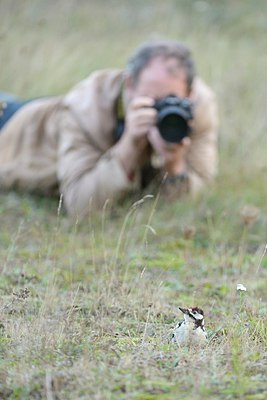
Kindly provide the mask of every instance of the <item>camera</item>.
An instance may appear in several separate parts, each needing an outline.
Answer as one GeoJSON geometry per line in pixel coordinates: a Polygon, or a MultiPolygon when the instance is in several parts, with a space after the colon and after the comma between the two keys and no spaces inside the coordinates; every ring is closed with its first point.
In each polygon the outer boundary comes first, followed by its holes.
{"type": "Polygon", "coordinates": [[[166,141],[173,143],[179,143],[185,137],[189,135],[189,130],[188,121],[192,119],[193,115],[192,102],[187,98],[181,98],[174,95],[171,95],[155,101],[154,108],[158,111],[157,120],[157,126],[162,137],[166,141]]]}

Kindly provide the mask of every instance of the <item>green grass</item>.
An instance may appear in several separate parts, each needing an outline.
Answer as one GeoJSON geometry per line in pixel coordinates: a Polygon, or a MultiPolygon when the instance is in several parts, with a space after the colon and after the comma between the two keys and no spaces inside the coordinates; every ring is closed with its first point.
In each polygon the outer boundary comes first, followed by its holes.
{"type": "Polygon", "coordinates": [[[267,260],[264,248],[267,242],[266,121],[267,40],[266,1],[194,1],[87,1],[1,0],[0,5],[0,39],[1,59],[0,88],[26,97],[64,93],[96,68],[122,67],[134,48],[142,41],[152,37],[163,36],[185,41],[194,51],[199,73],[216,91],[220,107],[220,173],[214,186],[199,198],[169,205],[150,197],[136,207],[129,201],[112,213],[108,210],[92,215],[78,227],[58,207],[57,200],[12,193],[0,193],[0,399],[129,399],[142,400],[233,399],[262,400],[266,398],[267,298],[266,294],[267,260]],[[180,316],[179,305],[198,305],[204,307],[210,340],[206,348],[198,352],[190,348],[177,349],[168,343],[169,334],[180,316]],[[248,204],[258,208],[258,218],[250,225],[245,224],[244,207],[248,204]],[[242,296],[236,290],[237,283],[243,283],[248,289],[242,296]],[[195,234],[186,239],[187,226],[195,227],[195,234]]]}

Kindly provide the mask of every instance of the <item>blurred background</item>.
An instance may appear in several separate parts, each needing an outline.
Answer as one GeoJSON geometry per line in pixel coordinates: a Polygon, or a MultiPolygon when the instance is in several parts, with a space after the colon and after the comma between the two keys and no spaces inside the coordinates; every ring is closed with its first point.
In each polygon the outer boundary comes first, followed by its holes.
{"type": "Polygon", "coordinates": [[[144,40],[162,37],[176,39],[186,43],[192,50],[195,57],[198,72],[216,92],[220,108],[220,135],[221,173],[228,176],[234,173],[249,175],[266,169],[266,137],[267,115],[266,111],[267,95],[265,84],[267,80],[267,59],[266,55],[267,41],[267,2],[263,0],[252,1],[248,0],[168,0],[164,2],[160,0],[89,0],[0,0],[0,52],[1,60],[0,89],[25,97],[62,94],[95,69],[114,67],[123,68],[133,50],[144,40]]]}
{"type": "Polygon", "coordinates": [[[214,90],[218,99],[220,115],[220,171],[216,182],[198,198],[160,205],[155,198],[123,206],[109,216],[105,208],[99,214],[93,213],[79,227],[66,217],[58,200],[17,193],[0,193],[0,399],[131,399],[140,400],[173,399],[239,399],[262,400],[266,398],[266,281],[267,264],[266,249],[267,227],[267,89],[267,0],[0,0],[0,90],[11,92],[24,98],[63,94],[97,68],[123,68],[134,49],[143,41],[153,38],[169,38],[184,42],[191,48],[196,61],[198,73],[214,90]],[[181,316],[177,306],[198,305],[205,310],[208,331],[212,340],[209,350],[176,352],[167,342],[169,334],[181,316]],[[247,292],[236,292],[237,282],[247,286],[247,292]]]}

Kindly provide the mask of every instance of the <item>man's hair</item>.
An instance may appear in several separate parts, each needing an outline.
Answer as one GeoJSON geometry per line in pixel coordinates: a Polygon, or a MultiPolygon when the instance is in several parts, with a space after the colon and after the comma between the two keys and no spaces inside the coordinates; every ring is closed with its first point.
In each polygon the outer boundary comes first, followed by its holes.
{"type": "Polygon", "coordinates": [[[194,78],[196,73],[195,68],[194,62],[190,51],[184,44],[171,40],[152,41],[147,42],[138,47],[134,54],[130,58],[126,67],[127,70],[131,75],[135,83],[137,82],[140,74],[143,69],[149,64],[151,60],[157,57],[161,57],[165,59],[170,58],[176,58],[178,62],[178,66],[185,69],[187,76],[187,84],[189,89],[190,89],[194,78]]]}

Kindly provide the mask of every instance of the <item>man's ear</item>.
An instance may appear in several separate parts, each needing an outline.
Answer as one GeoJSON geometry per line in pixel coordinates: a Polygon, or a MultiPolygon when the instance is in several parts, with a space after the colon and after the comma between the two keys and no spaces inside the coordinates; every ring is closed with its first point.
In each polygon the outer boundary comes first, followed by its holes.
{"type": "Polygon", "coordinates": [[[132,75],[126,72],[125,75],[123,88],[124,94],[124,99],[125,105],[127,108],[127,106],[133,97],[134,97],[135,83],[133,78],[132,75]]]}
{"type": "Polygon", "coordinates": [[[133,91],[135,86],[134,80],[132,76],[132,75],[127,72],[125,74],[124,82],[124,86],[128,93],[131,94],[132,94],[133,91]]]}
{"type": "Polygon", "coordinates": [[[193,87],[189,88],[187,92],[187,96],[188,98],[192,98],[193,94],[192,88],[193,87]]]}

